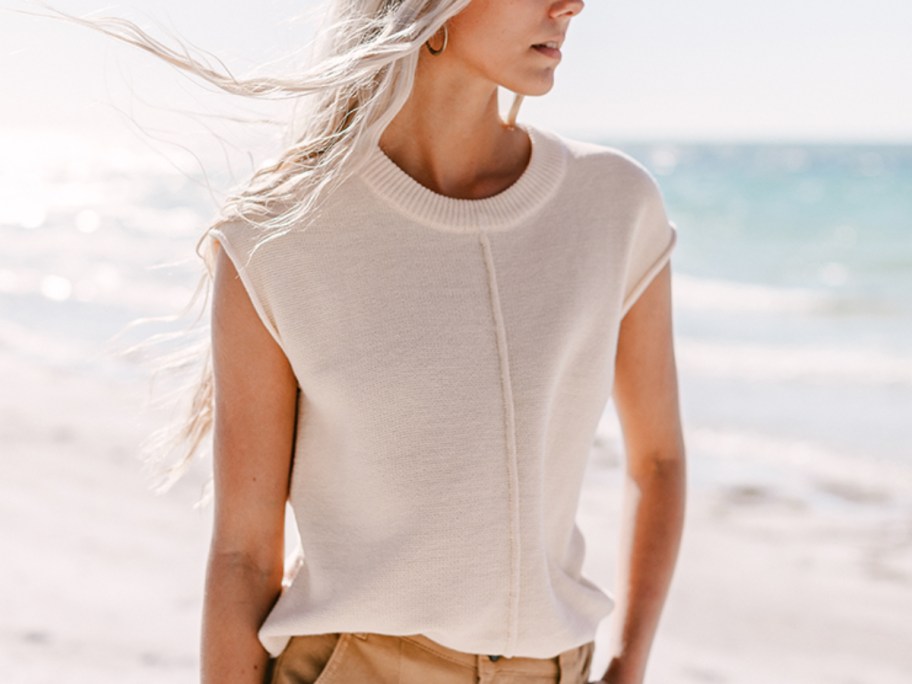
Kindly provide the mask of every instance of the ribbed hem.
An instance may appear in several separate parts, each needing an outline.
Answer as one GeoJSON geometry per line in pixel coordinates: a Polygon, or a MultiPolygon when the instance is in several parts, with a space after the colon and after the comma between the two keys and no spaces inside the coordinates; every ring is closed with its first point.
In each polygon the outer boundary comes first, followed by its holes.
{"type": "Polygon", "coordinates": [[[554,195],[564,179],[567,163],[565,146],[556,135],[525,123],[516,124],[529,134],[532,145],[530,159],[522,175],[510,186],[496,195],[479,199],[463,199],[442,195],[422,185],[393,162],[378,145],[372,149],[360,172],[361,177],[375,193],[409,218],[434,229],[452,232],[467,232],[479,230],[504,230],[517,226],[542,208],[554,195]]]}

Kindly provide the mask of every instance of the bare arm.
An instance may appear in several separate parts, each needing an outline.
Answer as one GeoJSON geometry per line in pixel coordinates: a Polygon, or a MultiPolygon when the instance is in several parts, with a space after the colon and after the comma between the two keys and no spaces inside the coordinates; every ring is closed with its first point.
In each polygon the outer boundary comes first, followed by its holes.
{"type": "Polygon", "coordinates": [[[627,458],[627,472],[623,526],[623,547],[618,574],[620,636],[618,650],[601,681],[613,684],[640,684],[645,676],[646,664],[677,559],[683,529],[685,498],[685,456],[678,396],[677,374],[672,339],[671,282],[670,265],[666,263],[622,320],[616,364],[614,400],[622,427],[627,458]]]}
{"type": "Polygon", "coordinates": [[[260,321],[229,257],[219,248],[213,292],[212,319],[213,366],[215,385],[214,459],[214,523],[206,576],[201,646],[201,684],[263,684],[268,655],[257,639],[257,630],[280,592],[283,572],[285,503],[287,498],[296,411],[297,383],[284,353],[260,321]]]}

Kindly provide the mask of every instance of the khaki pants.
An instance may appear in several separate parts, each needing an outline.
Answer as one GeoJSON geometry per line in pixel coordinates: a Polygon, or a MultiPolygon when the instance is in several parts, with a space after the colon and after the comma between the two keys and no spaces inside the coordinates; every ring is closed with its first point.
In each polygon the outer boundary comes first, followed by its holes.
{"type": "Polygon", "coordinates": [[[336,633],[293,637],[280,655],[270,660],[265,683],[270,684],[587,684],[595,643],[589,642],[550,658],[502,657],[492,660],[489,656],[460,652],[443,646],[421,635],[397,636],[369,633],[336,633]]]}

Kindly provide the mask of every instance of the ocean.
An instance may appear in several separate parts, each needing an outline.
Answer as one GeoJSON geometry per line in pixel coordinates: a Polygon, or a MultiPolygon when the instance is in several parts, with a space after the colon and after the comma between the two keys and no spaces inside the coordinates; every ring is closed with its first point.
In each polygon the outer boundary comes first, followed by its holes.
{"type": "Polygon", "coordinates": [[[681,240],[673,257],[676,335],[685,421],[692,427],[691,446],[711,468],[707,476],[744,478],[742,463],[760,465],[753,478],[770,478],[770,488],[799,490],[796,495],[811,494],[819,505],[887,499],[873,470],[912,485],[907,467],[912,465],[912,146],[793,144],[771,145],[644,144],[624,147],[657,175],[681,240]]]}
{"type": "MultiPolygon", "coordinates": [[[[910,501],[890,494],[897,481],[911,482],[912,464],[912,146],[883,145],[634,143],[605,140],[637,158],[656,175],[679,236],[672,258],[675,338],[690,474],[694,482],[776,491],[853,511],[866,502],[907,506],[910,501]]],[[[137,341],[156,326],[126,331],[115,344],[109,340],[134,319],[175,314],[187,303],[200,271],[193,249],[198,232],[213,215],[213,200],[199,171],[179,170],[160,156],[97,146],[78,138],[8,137],[1,140],[0,197],[0,350],[4,357],[52,368],[140,377],[137,363],[114,355],[126,342],[137,341]]]]}

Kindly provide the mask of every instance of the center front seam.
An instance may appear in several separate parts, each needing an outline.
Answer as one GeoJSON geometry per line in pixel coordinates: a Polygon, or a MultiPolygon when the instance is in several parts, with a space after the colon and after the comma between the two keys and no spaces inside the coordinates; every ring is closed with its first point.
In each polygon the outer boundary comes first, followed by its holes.
{"type": "Polygon", "coordinates": [[[517,448],[516,443],[515,410],[509,366],[508,349],[499,293],[490,242],[487,234],[483,230],[478,232],[487,271],[490,303],[494,323],[500,367],[506,443],[507,447],[507,473],[509,497],[510,533],[510,578],[508,594],[508,626],[506,644],[501,655],[512,657],[516,645],[519,605],[520,577],[520,545],[517,448]]]}

